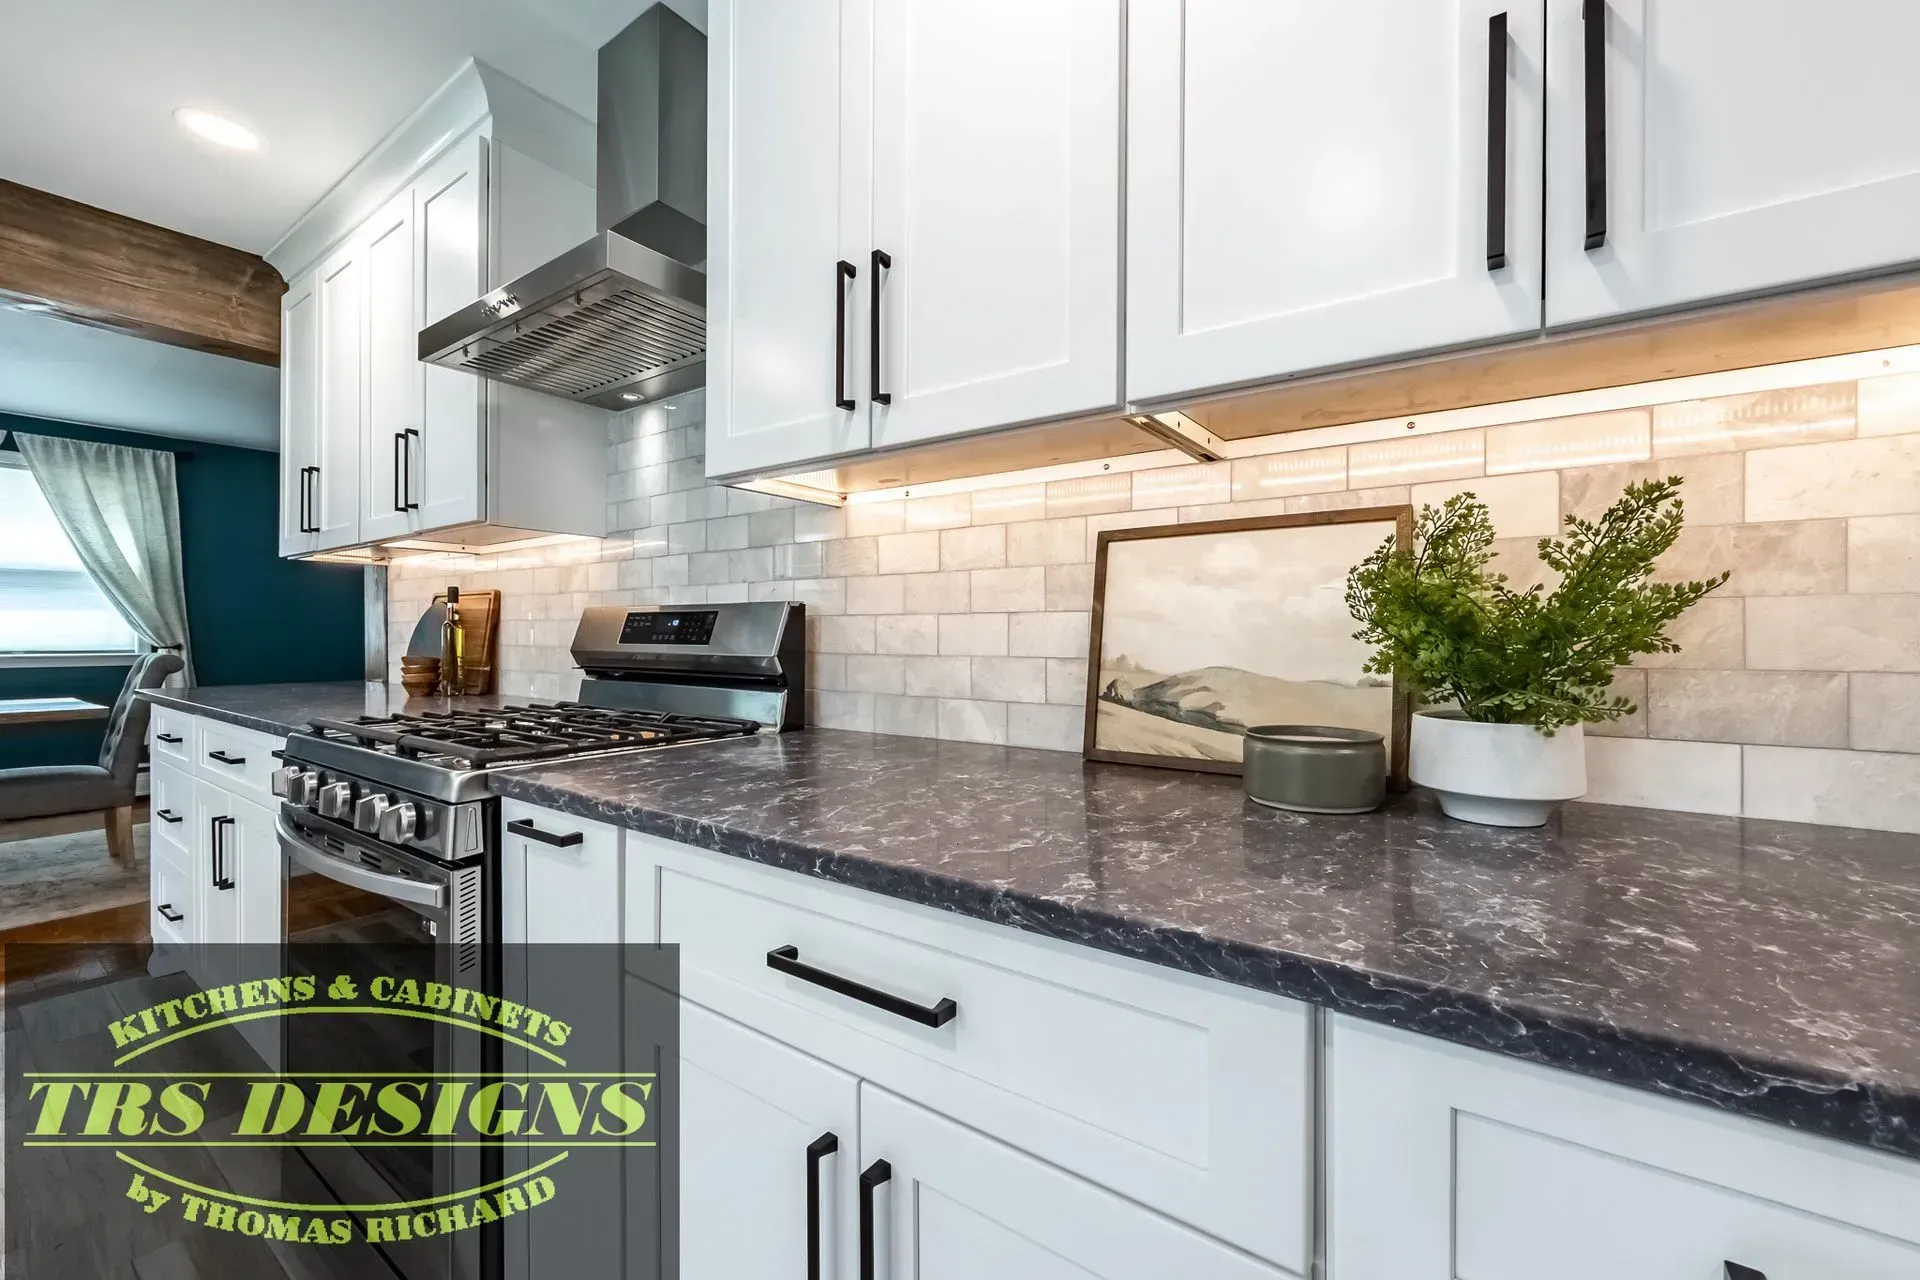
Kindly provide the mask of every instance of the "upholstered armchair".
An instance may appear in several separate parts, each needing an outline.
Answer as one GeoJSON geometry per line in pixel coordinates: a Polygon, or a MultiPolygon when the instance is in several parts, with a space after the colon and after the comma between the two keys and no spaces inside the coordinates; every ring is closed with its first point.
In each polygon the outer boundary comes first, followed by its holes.
{"type": "Polygon", "coordinates": [[[156,688],[183,665],[178,654],[157,650],[139,658],[132,667],[112,709],[97,765],[55,765],[0,769],[0,821],[97,812],[103,813],[109,851],[115,859],[127,859],[132,853],[132,818],[138,769],[144,751],[151,704],[135,695],[138,690],[156,688]]]}

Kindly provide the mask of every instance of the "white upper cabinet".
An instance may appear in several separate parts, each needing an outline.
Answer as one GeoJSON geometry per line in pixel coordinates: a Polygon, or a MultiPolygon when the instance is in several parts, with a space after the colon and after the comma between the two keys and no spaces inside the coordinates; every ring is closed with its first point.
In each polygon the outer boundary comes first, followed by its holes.
{"type": "Polygon", "coordinates": [[[957,7],[848,0],[721,0],[711,10],[708,474],[727,476],[1119,406],[1119,231],[1121,8],[1118,0],[1074,0],[1039,6],[1003,0],[957,7]]]}
{"type": "Polygon", "coordinates": [[[874,445],[881,447],[1114,408],[1119,404],[1120,252],[1121,7],[1118,0],[977,0],[965,5],[884,3],[876,7],[873,68],[873,248],[859,264],[879,339],[869,330],[857,356],[859,393],[872,403],[874,445]]]}
{"type": "Polygon", "coordinates": [[[469,67],[357,167],[268,254],[295,283],[283,304],[283,462],[281,554],[290,555],[440,533],[429,547],[495,542],[525,534],[606,532],[605,412],[419,361],[420,330],[593,235],[592,124],[469,67]],[[492,93],[506,106],[494,115],[492,93]]]}
{"type": "Polygon", "coordinates": [[[293,278],[282,300],[282,345],[279,555],[301,555],[313,550],[310,514],[312,469],[318,452],[318,394],[319,352],[318,303],[315,288],[315,272],[293,278]]]}
{"type": "Polygon", "coordinates": [[[360,491],[359,537],[366,540],[406,535],[412,528],[409,481],[419,441],[422,364],[411,356],[410,341],[417,332],[414,195],[409,188],[387,204],[362,231],[366,269],[366,419],[360,491]]]}
{"type": "MultiPolygon", "coordinates": [[[[489,288],[484,253],[488,181],[488,140],[475,136],[455,145],[425,170],[414,183],[411,193],[417,219],[413,244],[419,278],[415,293],[419,323],[408,339],[409,349],[417,349],[417,330],[472,302],[489,288]]],[[[486,415],[489,384],[465,373],[415,361],[420,390],[418,435],[412,442],[412,466],[403,477],[414,529],[433,529],[486,518],[482,460],[485,433],[474,428],[486,415]]]]}
{"type": "Polygon", "coordinates": [[[358,541],[361,440],[363,423],[364,245],[356,240],[324,260],[316,275],[318,318],[318,407],[314,469],[311,481],[308,519],[316,549],[338,548],[358,541]]]}
{"type": "Polygon", "coordinates": [[[867,331],[866,263],[871,247],[871,150],[872,0],[720,0],[711,8],[709,34],[708,418],[706,456],[708,474],[730,474],[864,449],[871,443],[864,360],[855,359],[867,331]]]}
{"type": "Polygon", "coordinates": [[[1816,6],[1779,0],[1550,0],[1548,72],[1551,132],[1547,170],[1548,324],[1574,324],[1886,269],[1920,259],[1920,78],[1913,74],[1911,52],[1920,41],[1920,6],[1875,0],[1836,0],[1816,6]]]}
{"type": "Polygon", "coordinates": [[[1381,0],[1359,5],[1306,0],[1134,0],[1129,9],[1127,395],[1144,401],[1535,331],[1541,322],[1540,246],[1544,32],[1543,0],[1381,0]]]}

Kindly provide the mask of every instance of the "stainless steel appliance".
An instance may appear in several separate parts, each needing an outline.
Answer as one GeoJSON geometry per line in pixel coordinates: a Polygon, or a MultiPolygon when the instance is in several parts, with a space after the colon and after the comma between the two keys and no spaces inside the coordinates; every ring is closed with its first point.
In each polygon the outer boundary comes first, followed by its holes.
{"type": "Polygon", "coordinates": [[[699,387],[705,383],[706,137],[706,39],[665,5],[655,5],[604,46],[599,52],[597,187],[599,235],[420,331],[419,359],[614,410],[699,387]]]}
{"type": "MultiPolygon", "coordinates": [[[[804,725],[805,607],[792,601],[675,607],[593,608],[581,618],[571,652],[586,674],[575,703],[532,703],[315,721],[288,736],[272,786],[282,800],[278,819],[290,957],[311,946],[341,943],[385,971],[499,994],[502,975],[499,921],[501,831],[493,782],[504,770],[621,753],[687,747],[804,725]]],[[[309,1165],[342,1204],[420,1200],[492,1181],[494,1151],[438,1148],[302,1148],[309,1165]]],[[[377,1068],[398,1058],[435,1073],[492,1069],[497,1064],[464,1060],[474,1050],[437,1022],[421,1019],[410,1044],[393,1043],[394,1027],[381,1026],[382,1043],[361,1048],[321,1037],[310,1019],[288,1018],[282,1058],[287,1073],[377,1068]]],[[[406,1280],[465,1280],[498,1275],[492,1233],[462,1232],[429,1240],[378,1246],[387,1265],[406,1280]]]]}

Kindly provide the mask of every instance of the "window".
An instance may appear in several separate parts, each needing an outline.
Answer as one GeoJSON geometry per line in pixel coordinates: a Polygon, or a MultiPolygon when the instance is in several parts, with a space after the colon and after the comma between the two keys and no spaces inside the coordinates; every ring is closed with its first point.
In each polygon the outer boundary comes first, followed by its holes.
{"type": "Polygon", "coordinates": [[[35,481],[17,454],[0,453],[0,655],[23,654],[132,653],[137,648],[134,634],[85,569],[35,481]]]}

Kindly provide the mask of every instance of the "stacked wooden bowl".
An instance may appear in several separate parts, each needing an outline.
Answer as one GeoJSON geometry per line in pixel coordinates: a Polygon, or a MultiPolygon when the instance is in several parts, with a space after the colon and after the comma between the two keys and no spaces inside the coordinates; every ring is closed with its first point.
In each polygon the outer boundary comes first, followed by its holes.
{"type": "Polygon", "coordinates": [[[426,697],[436,692],[440,682],[441,660],[437,657],[430,657],[406,655],[401,658],[401,682],[409,695],[415,697],[426,697]]]}

